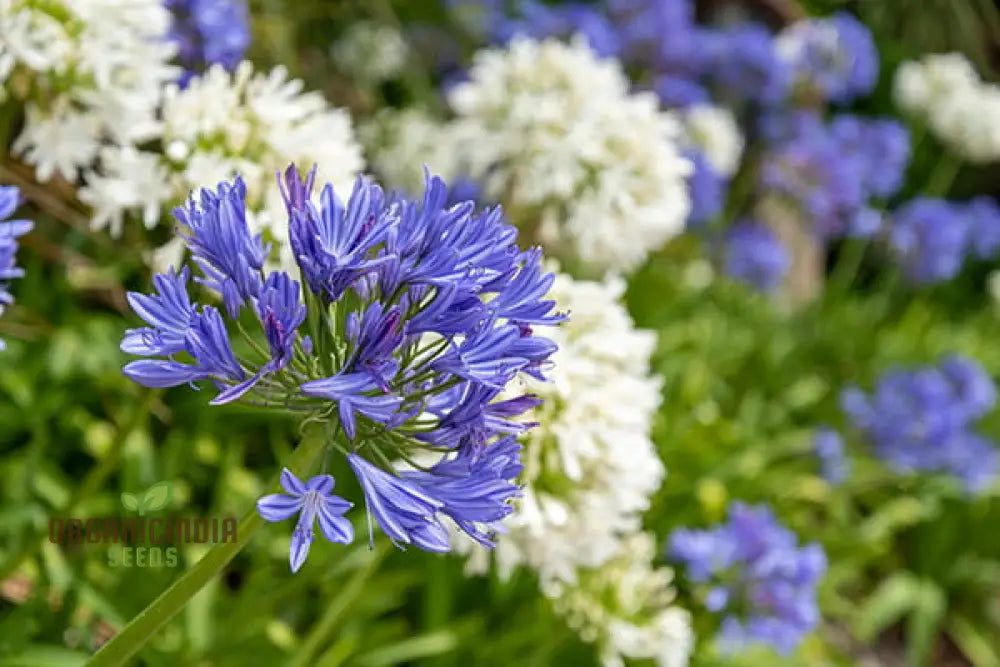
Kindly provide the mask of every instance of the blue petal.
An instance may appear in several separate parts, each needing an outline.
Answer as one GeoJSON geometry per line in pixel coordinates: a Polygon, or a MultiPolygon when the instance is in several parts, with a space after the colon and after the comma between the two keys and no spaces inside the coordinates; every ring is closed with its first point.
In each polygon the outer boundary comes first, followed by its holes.
{"type": "Polygon", "coordinates": [[[261,517],[267,521],[272,522],[277,522],[287,520],[296,514],[301,508],[303,504],[303,499],[282,494],[270,494],[259,499],[257,503],[257,510],[261,517]]]}

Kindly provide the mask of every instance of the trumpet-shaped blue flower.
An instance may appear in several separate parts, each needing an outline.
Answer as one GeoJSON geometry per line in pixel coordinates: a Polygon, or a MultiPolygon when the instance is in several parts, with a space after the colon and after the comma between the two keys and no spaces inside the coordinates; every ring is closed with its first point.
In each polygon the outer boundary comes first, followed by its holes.
{"type": "MultiPolygon", "coordinates": [[[[154,277],[155,295],[130,294],[129,301],[148,326],[127,331],[121,349],[144,358],[125,364],[126,376],[155,388],[210,381],[219,388],[211,404],[241,402],[297,412],[310,422],[333,420],[338,445],[361,483],[371,517],[395,543],[441,552],[450,549],[445,520],[487,545],[517,492],[512,480],[519,473],[518,450],[508,439],[532,426],[516,418],[539,403],[533,395],[497,398],[522,373],[542,378],[556,345],[533,331],[532,324],[554,325],[564,319],[547,295],[554,276],[544,270],[540,251],[518,248],[515,229],[506,223],[499,209],[476,210],[470,202],[451,204],[445,182],[428,174],[422,199],[414,200],[390,193],[360,177],[346,203],[327,184],[314,199],[315,169],[304,177],[292,166],[278,180],[288,215],[290,247],[303,284],[284,271],[264,273],[269,247],[249,230],[245,209],[246,188],[241,179],[204,191],[175,213],[199,274],[195,280],[221,300],[222,310],[188,295],[188,268],[154,277]],[[439,463],[415,476],[402,475],[387,462],[407,459],[422,450],[435,453],[439,463]]],[[[293,543],[293,568],[304,559],[303,541],[293,543]]]]}
{"type": "Polygon", "coordinates": [[[335,484],[333,477],[329,475],[318,475],[304,483],[286,468],[281,472],[280,483],[286,494],[272,494],[260,498],[257,503],[258,512],[265,520],[273,522],[284,521],[298,514],[299,518],[290,543],[289,560],[292,572],[297,572],[305,561],[314,538],[313,528],[318,518],[321,534],[332,543],[350,543],[354,537],[353,525],[343,516],[354,504],[332,494],[335,484]]]}

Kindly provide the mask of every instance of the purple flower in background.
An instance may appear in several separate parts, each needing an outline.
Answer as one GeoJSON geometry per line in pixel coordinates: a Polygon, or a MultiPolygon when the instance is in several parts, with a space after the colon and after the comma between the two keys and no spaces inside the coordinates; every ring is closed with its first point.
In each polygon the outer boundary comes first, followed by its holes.
{"type": "Polygon", "coordinates": [[[687,152],[686,157],[693,163],[693,169],[688,178],[688,186],[691,199],[691,209],[689,213],[687,223],[689,227],[703,225],[718,216],[722,211],[725,204],[726,180],[714,170],[700,151],[693,150],[687,152]]]}
{"type": "Polygon", "coordinates": [[[653,83],[653,89],[665,107],[684,108],[704,103],[708,103],[710,100],[708,92],[704,87],[687,77],[670,74],[664,74],[657,77],[653,83]]]}
{"type": "Polygon", "coordinates": [[[297,572],[305,561],[314,538],[313,527],[318,518],[321,533],[329,542],[346,544],[353,541],[354,533],[352,524],[342,515],[354,505],[332,493],[335,483],[331,475],[318,475],[304,483],[286,468],[281,472],[280,483],[286,494],[272,494],[259,498],[256,508],[263,519],[272,522],[284,521],[298,514],[299,516],[290,544],[289,557],[291,572],[297,572]]]}
{"type": "Polygon", "coordinates": [[[778,57],[772,35],[764,26],[747,22],[722,30],[702,33],[701,37],[708,51],[704,72],[714,90],[724,99],[733,102],[753,101],[766,105],[781,103],[788,94],[791,82],[791,72],[786,62],[778,57]]]}
{"type": "MultiPolygon", "coordinates": [[[[315,169],[304,177],[292,166],[278,179],[288,216],[290,246],[304,285],[284,271],[264,272],[270,247],[250,231],[246,216],[246,186],[239,178],[202,193],[174,212],[199,275],[195,280],[222,301],[222,310],[188,295],[189,267],[153,277],[156,295],[129,294],[129,302],[147,326],[126,331],[122,351],[145,358],[125,364],[124,375],[148,387],[168,387],[210,381],[218,390],[211,404],[239,402],[296,412],[309,421],[327,422],[363,488],[368,512],[394,543],[435,551],[450,550],[446,519],[486,546],[518,493],[512,480],[520,473],[519,448],[510,437],[534,426],[514,419],[540,402],[532,394],[494,400],[523,374],[542,379],[556,344],[532,331],[532,325],[554,325],[565,319],[546,296],[555,276],[545,271],[540,250],[520,250],[516,231],[495,207],[477,211],[472,202],[450,203],[456,192],[428,173],[421,199],[387,194],[368,178],[358,178],[346,203],[328,184],[313,198],[315,169]],[[432,453],[438,462],[429,469],[401,474],[390,464],[420,452],[432,453]]],[[[329,497],[333,479],[323,476],[302,487],[317,493],[308,497],[289,477],[285,490],[304,504],[291,551],[293,571],[301,565],[311,539],[312,518],[318,517],[325,534],[350,538],[342,523],[336,534],[321,507],[346,509],[329,497]]],[[[270,520],[293,501],[269,497],[260,510],[270,520]]]]}
{"type": "Polygon", "coordinates": [[[790,267],[791,260],[787,250],[775,234],[767,227],[751,221],[740,221],[729,230],[725,240],[723,265],[726,275],[749,284],[763,292],[771,292],[781,284],[790,267]]]}
{"type": "Polygon", "coordinates": [[[840,114],[831,121],[829,129],[832,138],[845,154],[854,156],[858,170],[857,177],[867,197],[888,198],[895,194],[901,186],[910,155],[910,142],[908,130],[898,121],[890,119],[868,119],[848,114],[840,114]]]}
{"type": "Polygon", "coordinates": [[[993,443],[973,433],[973,422],[992,409],[996,401],[996,389],[992,379],[979,364],[970,358],[953,355],[943,360],[940,365],[907,370],[893,370],[883,375],[870,396],[854,386],[841,393],[842,409],[871,446],[877,456],[895,470],[903,472],[921,471],[950,473],[960,479],[970,493],[979,492],[994,481],[998,470],[998,452],[993,443]]]}
{"type": "Polygon", "coordinates": [[[845,454],[844,442],[840,434],[828,427],[817,429],[813,437],[813,450],[820,462],[822,475],[831,485],[840,485],[850,473],[850,463],[845,454]]]}
{"type": "MultiPolygon", "coordinates": [[[[10,280],[20,278],[24,275],[23,269],[16,266],[16,254],[18,247],[17,239],[33,229],[33,223],[23,219],[10,219],[20,203],[20,192],[18,188],[13,186],[0,186],[0,315],[14,300],[8,285],[10,280]]],[[[0,350],[5,349],[5,342],[0,338],[0,350]]]]}
{"type": "Polygon", "coordinates": [[[173,24],[167,37],[178,46],[178,59],[186,71],[182,80],[184,83],[197,73],[217,64],[230,71],[234,70],[242,59],[250,43],[250,16],[244,0],[165,0],[165,5],[173,14],[173,24]]]}
{"type": "Polygon", "coordinates": [[[877,82],[879,67],[878,53],[869,29],[849,14],[840,12],[828,18],[799,21],[784,30],[776,39],[777,50],[783,60],[790,66],[796,86],[836,103],[845,103],[871,92],[877,82]]]}
{"type": "Polygon", "coordinates": [[[677,529],[670,535],[666,557],[685,568],[690,582],[706,585],[705,604],[709,610],[724,614],[718,639],[723,650],[733,654],[751,642],[768,644],[783,654],[789,654],[820,621],[815,589],[827,568],[825,552],[817,543],[799,547],[797,536],[779,524],[769,508],[762,506],[752,507],[736,501],[730,506],[728,520],[715,528],[705,530],[677,529]]]}
{"type": "Polygon", "coordinates": [[[992,197],[981,196],[969,201],[966,207],[966,214],[969,222],[970,232],[971,251],[979,259],[992,259],[1000,248],[1000,207],[992,197]]]}
{"type": "Polygon", "coordinates": [[[893,212],[888,239],[890,247],[908,278],[915,284],[929,284],[949,280],[959,273],[965,260],[970,240],[970,223],[961,206],[945,200],[924,198],[917,198],[905,204],[893,212]]]}
{"type": "Polygon", "coordinates": [[[765,155],[760,172],[760,184],[763,190],[777,194],[799,209],[804,220],[812,224],[814,233],[821,238],[837,238],[859,231],[853,220],[856,213],[864,206],[866,193],[861,179],[863,163],[859,156],[851,151],[836,138],[815,114],[798,113],[783,121],[776,118],[770,121],[766,131],[779,139],[765,155]]]}

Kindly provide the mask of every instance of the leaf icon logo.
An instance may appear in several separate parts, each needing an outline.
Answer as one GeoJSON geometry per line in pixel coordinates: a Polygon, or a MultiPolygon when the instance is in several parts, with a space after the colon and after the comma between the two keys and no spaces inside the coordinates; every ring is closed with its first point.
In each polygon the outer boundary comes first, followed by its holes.
{"type": "Polygon", "coordinates": [[[126,510],[138,512],[139,516],[143,516],[148,512],[160,510],[168,505],[171,495],[170,483],[165,481],[156,483],[140,495],[127,492],[123,492],[120,497],[123,506],[126,510]]]}

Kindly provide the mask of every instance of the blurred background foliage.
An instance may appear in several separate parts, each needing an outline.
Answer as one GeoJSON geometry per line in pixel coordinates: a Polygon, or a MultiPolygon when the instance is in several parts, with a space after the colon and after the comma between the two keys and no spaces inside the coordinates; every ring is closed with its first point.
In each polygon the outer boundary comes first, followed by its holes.
{"type": "MultiPolygon", "coordinates": [[[[822,542],[833,563],[820,591],[825,624],[788,660],[764,651],[724,659],[706,645],[694,658],[695,665],[1000,665],[1000,498],[996,492],[972,499],[946,480],[892,476],[856,448],[856,472],[846,484],[834,488],[820,477],[809,439],[817,423],[843,427],[836,395],[846,383],[870,388],[879,374],[894,364],[932,363],[947,351],[971,355],[995,377],[1000,375],[1000,308],[985,287],[990,266],[972,266],[951,285],[919,291],[829,290],[819,302],[793,313],[725,279],[708,279],[698,249],[682,239],[670,245],[629,281],[628,305],[637,324],[659,334],[654,369],[666,379],[654,437],[669,473],[646,522],[661,540],[676,526],[716,523],[730,500],[767,501],[804,540],[822,542]]],[[[10,344],[0,388],[0,664],[11,667],[76,665],[98,643],[145,606],[177,575],[174,569],[112,567],[101,547],[60,548],[47,542],[47,517],[114,515],[123,491],[135,492],[163,479],[172,482],[171,516],[239,516],[250,507],[299,436],[295,423],[274,414],[207,405],[207,398],[187,389],[149,392],[121,376],[120,334],[134,319],[125,313],[124,290],[144,288],[149,277],[139,256],[121,251],[136,239],[116,242],[38,215],[41,231],[21,254],[27,277],[17,285],[18,303],[0,323],[0,333],[10,344]]],[[[555,617],[528,572],[507,581],[465,577],[461,560],[367,544],[317,550],[297,577],[287,575],[285,531],[266,531],[141,654],[147,665],[510,665],[593,664],[593,652],[555,617]]],[[[440,23],[449,20],[437,3],[408,1],[254,0],[254,60],[281,64],[363,118],[382,105],[436,104],[425,63],[411,58],[406,75],[376,91],[358,89],[330,63],[329,46],[349,23],[364,17],[387,23],[440,23]]],[[[991,80],[1000,64],[1000,10],[989,0],[812,0],[733,3],[775,21],[848,8],[873,29],[883,58],[882,82],[864,110],[890,114],[888,79],[897,62],[931,51],[963,50],[991,80]]],[[[954,194],[996,190],[996,168],[963,170],[954,194]]],[[[927,183],[934,155],[921,153],[912,166],[908,183],[927,183]]],[[[1000,439],[1000,414],[983,422],[984,434],[1000,439]]],[[[183,548],[182,567],[201,556],[196,547],[183,548]]],[[[879,273],[880,257],[868,256],[866,274],[879,273]]],[[[713,620],[696,616],[696,629],[711,633],[713,620]]]]}

